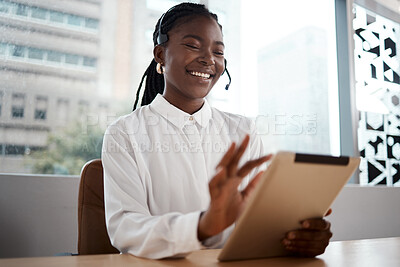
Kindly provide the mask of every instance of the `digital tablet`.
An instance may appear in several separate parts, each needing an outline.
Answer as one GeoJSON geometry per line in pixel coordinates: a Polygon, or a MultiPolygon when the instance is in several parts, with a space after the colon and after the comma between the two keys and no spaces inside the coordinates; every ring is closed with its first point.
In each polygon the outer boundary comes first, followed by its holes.
{"type": "Polygon", "coordinates": [[[238,220],[235,228],[218,257],[219,261],[239,260],[283,256],[287,255],[281,242],[286,232],[300,228],[300,221],[309,218],[323,217],[329,209],[334,200],[359,165],[360,159],[349,157],[336,157],[321,155],[302,154],[291,152],[278,152],[273,158],[269,166],[265,172],[246,208],[238,220]]]}

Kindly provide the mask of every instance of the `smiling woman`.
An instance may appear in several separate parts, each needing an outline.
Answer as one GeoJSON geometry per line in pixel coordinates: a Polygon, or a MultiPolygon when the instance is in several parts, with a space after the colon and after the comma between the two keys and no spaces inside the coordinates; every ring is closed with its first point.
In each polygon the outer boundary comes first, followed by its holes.
{"type": "MultiPolygon", "coordinates": [[[[211,107],[205,99],[226,68],[222,32],[217,16],[209,12],[204,5],[184,3],[171,8],[158,21],[153,37],[154,45],[153,53],[154,57],[142,80],[147,76],[146,85],[141,107],[110,125],[105,134],[102,155],[104,175],[105,204],[107,228],[112,244],[122,252],[150,258],[181,257],[192,251],[207,247],[221,247],[232,230],[232,226],[244,209],[262,173],[262,164],[270,159],[271,155],[264,156],[261,138],[256,134],[254,122],[245,117],[224,112],[211,107]]],[[[330,223],[321,218],[307,219],[295,230],[282,237],[282,246],[294,255],[315,256],[323,253],[331,236],[330,223]]]]}

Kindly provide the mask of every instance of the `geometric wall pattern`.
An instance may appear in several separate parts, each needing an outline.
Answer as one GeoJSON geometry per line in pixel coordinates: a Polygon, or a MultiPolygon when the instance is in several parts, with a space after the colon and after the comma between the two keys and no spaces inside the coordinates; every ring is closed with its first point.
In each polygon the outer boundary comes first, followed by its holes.
{"type": "Polygon", "coordinates": [[[356,96],[357,108],[359,112],[358,145],[362,159],[360,166],[360,185],[377,185],[400,186],[400,58],[400,27],[399,23],[394,22],[376,14],[360,6],[354,5],[353,11],[354,15],[353,24],[354,29],[356,96]]]}

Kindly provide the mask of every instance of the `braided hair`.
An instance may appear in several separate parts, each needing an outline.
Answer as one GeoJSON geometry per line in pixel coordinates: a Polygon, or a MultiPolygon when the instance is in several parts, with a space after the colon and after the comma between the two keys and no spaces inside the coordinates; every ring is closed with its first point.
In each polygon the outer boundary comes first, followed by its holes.
{"type": "MultiPolygon", "coordinates": [[[[159,45],[163,45],[166,43],[158,43],[159,35],[167,35],[170,30],[178,25],[186,22],[186,20],[179,20],[182,18],[197,15],[207,16],[214,19],[218,23],[218,18],[216,14],[210,12],[205,6],[206,5],[191,3],[182,3],[173,7],[161,16],[156,25],[153,35],[153,40],[154,46],[159,45]],[[161,26],[161,32],[159,31],[161,26]]],[[[145,78],[146,78],[145,89],[141,102],[141,106],[150,104],[157,95],[158,93],[162,94],[164,90],[164,75],[157,73],[156,68],[157,63],[153,58],[141,79],[136,95],[136,99],[134,105],[133,110],[135,110],[138,104],[140,91],[145,78]]],[[[222,31],[222,26],[218,24],[219,25],[222,31]]]]}

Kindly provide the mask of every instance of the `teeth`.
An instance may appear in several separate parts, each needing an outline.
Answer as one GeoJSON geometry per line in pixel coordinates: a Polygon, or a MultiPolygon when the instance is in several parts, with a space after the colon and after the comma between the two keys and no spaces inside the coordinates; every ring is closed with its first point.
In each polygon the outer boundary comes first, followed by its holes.
{"type": "Polygon", "coordinates": [[[206,79],[210,78],[210,74],[203,73],[197,72],[190,72],[191,75],[200,77],[204,78],[208,78],[206,79]]]}

